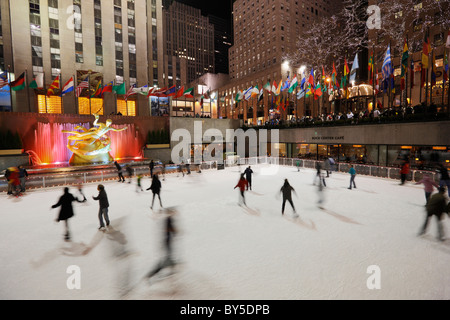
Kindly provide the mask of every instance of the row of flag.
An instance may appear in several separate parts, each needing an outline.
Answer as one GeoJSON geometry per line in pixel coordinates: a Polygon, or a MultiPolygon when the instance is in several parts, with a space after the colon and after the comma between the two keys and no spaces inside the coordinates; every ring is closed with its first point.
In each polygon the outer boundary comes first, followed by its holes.
{"type": "MultiPolygon", "coordinates": [[[[176,99],[184,97],[185,98],[194,98],[194,88],[185,89],[185,87],[178,88],[175,86],[159,89],[154,87],[144,86],[138,88],[134,83],[127,91],[125,82],[115,86],[113,81],[103,85],[101,79],[97,84],[91,96],[93,98],[97,97],[102,98],[105,93],[115,93],[119,95],[124,95],[126,100],[132,95],[140,94],[149,97],[153,96],[158,97],[173,97],[176,99]]],[[[64,96],[69,93],[75,91],[75,96],[80,97],[84,89],[90,88],[90,77],[88,76],[77,86],[75,86],[74,77],[71,77],[61,88],[60,83],[60,76],[58,75],[53,81],[47,90],[47,96],[58,95],[55,93],[59,90],[61,91],[60,96],[64,96]]],[[[26,73],[24,72],[14,81],[8,82],[8,76],[6,71],[0,74],[0,89],[9,84],[12,91],[19,91],[25,89],[26,85],[25,81],[26,73]]],[[[41,73],[33,79],[33,80],[28,86],[29,88],[38,89],[44,89],[44,84],[43,73],[41,73]]],[[[202,96],[202,99],[209,99],[209,91],[202,96]]]]}

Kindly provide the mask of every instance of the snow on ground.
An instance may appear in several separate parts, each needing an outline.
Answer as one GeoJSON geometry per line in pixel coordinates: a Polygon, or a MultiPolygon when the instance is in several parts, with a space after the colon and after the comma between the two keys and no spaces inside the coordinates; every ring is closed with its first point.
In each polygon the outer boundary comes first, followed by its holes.
{"type": "MultiPolygon", "coordinates": [[[[100,299],[213,300],[388,299],[450,299],[450,241],[440,242],[436,240],[437,226],[434,220],[429,224],[427,236],[417,237],[424,220],[424,192],[422,187],[411,184],[400,186],[399,181],[356,176],[357,189],[348,190],[349,176],[344,173],[334,173],[326,180],[324,211],[318,208],[318,188],[313,185],[315,170],[281,167],[277,175],[262,175],[263,166],[251,166],[254,170],[253,191],[247,193],[247,209],[237,205],[239,191],[233,189],[239,177],[239,167],[220,171],[204,171],[183,177],[171,173],[162,184],[162,199],[164,207],[177,206],[178,212],[175,222],[179,232],[174,246],[179,263],[176,274],[168,275],[166,269],[150,281],[143,281],[142,277],[160,260],[163,216],[155,199],[155,211],[150,211],[151,191],[136,192],[136,183],[104,182],[110,203],[109,213],[113,228],[105,233],[98,231],[98,202],[91,199],[97,195],[96,184],[87,184],[83,188],[89,202],[74,204],[75,216],[69,222],[73,237],[71,243],[63,240],[63,223],[53,222],[60,209],[50,209],[62,193],[62,187],[29,192],[17,199],[1,193],[0,256],[0,299],[100,299]],[[294,202],[300,217],[293,220],[291,207],[287,203],[285,216],[281,216],[281,199],[278,192],[287,177],[297,192],[294,202]],[[79,266],[81,288],[70,290],[67,285],[73,274],[68,266],[79,266]],[[381,289],[369,289],[367,283],[373,283],[373,274],[369,266],[379,266],[381,289]]],[[[150,186],[150,180],[146,177],[143,181],[144,190],[150,186]]],[[[448,216],[444,221],[446,232],[450,234],[448,216]]],[[[70,188],[73,194],[78,195],[76,188],[70,188]]]]}

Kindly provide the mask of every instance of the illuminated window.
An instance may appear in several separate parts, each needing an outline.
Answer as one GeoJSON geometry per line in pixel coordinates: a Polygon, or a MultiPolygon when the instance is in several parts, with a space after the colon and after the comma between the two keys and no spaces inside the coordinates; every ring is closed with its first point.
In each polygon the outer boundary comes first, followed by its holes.
{"type": "Polygon", "coordinates": [[[117,113],[119,113],[123,115],[124,116],[136,116],[136,101],[129,101],[125,102],[125,100],[117,100],[117,113]]]}
{"type": "Polygon", "coordinates": [[[91,98],[91,99],[84,97],[78,97],[79,114],[84,115],[90,115],[94,113],[101,115],[105,114],[104,113],[103,99],[97,98],[91,98]]]}
{"type": "Polygon", "coordinates": [[[45,113],[62,114],[62,101],[61,97],[57,96],[50,96],[46,98],[45,95],[38,95],[38,109],[39,113],[45,113]]]}

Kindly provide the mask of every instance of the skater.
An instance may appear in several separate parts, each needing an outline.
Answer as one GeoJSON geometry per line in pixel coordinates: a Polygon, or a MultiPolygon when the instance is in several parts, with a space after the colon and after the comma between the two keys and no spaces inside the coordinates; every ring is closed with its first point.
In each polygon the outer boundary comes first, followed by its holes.
{"type": "Polygon", "coordinates": [[[403,185],[405,184],[407,176],[409,173],[410,172],[409,163],[407,160],[404,160],[403,164],[402,164],[400,173],[401,175],[401,183],[399,184],[403,185]]]}
{"type": "Polygon", "coordinates": [[[450,179],[448,171],[446,167],[445,168],[443,164],[440,164],[439,167],[440,179],[439,184],[441,187],[445,185],[447,186],[449,198],[450,196],[450,179]]]}
{"type": "Polygon", "coordinates": [[[163,179],[161,180],[165,181],[166,168],[166,164],[162,164],[162,171],[161,169],[163,179]]]}
{"type": "Polygon", "coordinates": [[[131,183],[132,179],[133,171],[130,165],[128,164],[126,164],[126,170],[128,174],[129,180],[129,182],[127,183],[131,183]]]}
{"type": "Polygon", "coordinates": [[[103,219],[104,218],[106,222],[106,224],[107,228],[110,224],[110,222],[108,212],[109,204],[107,195],[104,186],[100,184],[97,188],[99,192],[98,196],[96,197],[93,196],[92,198],[99,201],[99,211],[98,216],[100,225],[98,229],[101,230],[105,230],[105,225],[103,219]]]}
{"type": "Polygon", "coordinates": [[[117,182],[125,182],[125,179],[122,173],[122,168],[118,162],[116,160],[114,163],[118,171],[118,173],[119,181],[117,182]]]}
{"type": "Polygon", "coordinates": [[[252,179],[253,169],[252,171],[251,166],[248,166],[244,172],[246,176],[246,179],[248,183],[247,190],[252,190],[252,179]]]}
{"type": "Polygon", "coordinates": [[[79,178],[76,181],[75,186],[79,192],[82,197],[83,197],[83,201],[81,202],[86,202],[87,200],[83,192],[82,187],[82,180],[83,179],[79,178]]]}
{"type": "Polygon", "coordinates": [[[154,163],[153,159],[152,159],[149,164],[150,173],[150,177],[153,177],[154,163]]]}
{"type": "MultiPolygon", "coordinates": [[[[183,169],[184,165],[184,162],[180,162],[182,163],[178,165],[178,172],[180,172],[184,178],[184,173],[183,169]]],[[[178,178],[178,175],[177,176],[178,178]]]]}
{"type": "Polygon", "coordinates": [[[447,212],[448,214],[449,207],[448,209],[447,201],[444,195],[445,193],[445,187],[440,187],[438,193],[433,195],[428,202],[426,206],[426,212],[427,214],[424,225],[419,233],[419,237],[427,232],[426,231],[430,217],[436,216],[438,229],[438,240],[443,241],[445,240],[445,237],[443,223],[442,221],[444,217],[444,213],[447,212]]]}
{"type": "Polygon", "coordinates": [[[329,178],[331,167],[330,162],[328,158],[326,158],[323,163],[323,166],[326,172],[326,178],[329,178]]]}
{"type": "Polygon", "coordinates": [[[297,160],[296,164],[298,172],[300,172],[300,160],[297,160]]]}
{"type": "Polygon", "coordinates": [[[174,216],[177,212],[175,208],[165,208],[166,217],[164,223],[164,249],[165,253],[161,261],[145,276],[149,279],[165,268],[171,267],[173,269],[176,265],[173,256],[173,238],[177,232],[174,221],[174,216]]]}
{"type": "MultiPolygon", "coordinates": [[[[238,182],[238,184],[233,188],[235,189],[239,187],[240,193],[240,199],[242,199],[244,205],[246,205],[245,196],[245,194],[244,193],[248,186],[248,183],[244,176],[244,173],[242,173],[238,182]]],[[[239,204],[240,206],[240,203],[239,204]]]]}
{"type": "Polygon", "coordinates": [[[190,163],[188,161],[186,164],[187,175],[190,175],[191,173],[190,167],[190,163]]]}
{"type": "Polygon", "coordinates": [[[142,175],[140,174],[138,174],[137,179],[136,192],[143,191],[142,184],[141,186],[142,175]]]}
{"type": "Polygon", "coordinates": [[[335,160],[331,157],[328,158],[328,159],[330,166],[330,174],[334,171],[336,171],[336,164],[335,160]]]}
{"type": "Polygon", "coordinates": [[[296,193],[294,188],[289,184],[288,179],[285,179],[284,184],[280,190],[283,196],[282,209],[282,215],[284,215],[285,208],[286,202],[287,201],[291,204],[293,211],[294,209],[294,214],[297,215],[296,212],[292,199],[292,192],[296,193]]]}
{"type": "Polygon", "coordinates": [[[426,201],[427,204],[428,202],[430,197],[433,191],[433,186],[437,188],[435,189],[439,189],[439,185],[434,181],[432,180],[430,175],[426,174],[423,177],[423,179],[416,183],[414,184],[416,185],[423,184],[424,186],[426,201]]]}
{"type": "Polygon", "coordinates": [[[69,188],[65,186],[63,196],[61,196],[58,202],[51,207],[52,208],[56,208],[61,206],[61,209],[58,216],[56,220],[55,219],[56,222],[63,221],[65,222],[65,232],[66,230],[64,237],[65,240],[70,240],[71,237],[68,223],[68,219],[69,219],[74,216],[74,210],[73,212],[72,202],[75,201],[80,202],[84,202],[75,197],[69,192],[69,188]]]}
{"type": "MultiPolygon", "coordinates": [[[[11,194],[17,197],[21,196],[19,172],[19,169],[16,167],[11,167],[10,170],[11,174],[10,172],[9,178],[11,186],[11,194]]],[[[10,187],[9,184],[8,187],[10,187]]]]}
{"type": "Polygon", "coordinates": [[[28,172],[27,171],[24,167],[20,165],[18,168],[19,169],[19,173],[20,185],[21,192],[25,192],[26,188],[25,189],[26,180],[28,176],[28,172]]]}
{"type": "Polygon", "coordinates": [[[314,180],[314,186],[318,177],[319,181],[319,185],[322,184],[326,187],[325,177],[323,176],[322,171],[322,166],[320,162],[316,162],[316,170],[317,170],[315,179],[314,180]]]}
{"type": "Polygon", "coordinates": [[[152,183],[150,187],[146,190],[152,190],[153,195],[151,209],[153,209],[154,202],[156,194],[158,196],[161,208],[163,207],[160,195],[161,187],[161,183],[158,177],[159,176],[155,174],[152,179],[152,183]]]}
{"type": "Polygon", "coordinates": [[[348,189],[352,190],[352,185],[353,183],[353,187],[356,188],[355,179],[356,175],[356,171],[353,165],[351,165],[350,168],[349,172],[348,172],[351,176],[350,183],[350,187],[348,189]]]}

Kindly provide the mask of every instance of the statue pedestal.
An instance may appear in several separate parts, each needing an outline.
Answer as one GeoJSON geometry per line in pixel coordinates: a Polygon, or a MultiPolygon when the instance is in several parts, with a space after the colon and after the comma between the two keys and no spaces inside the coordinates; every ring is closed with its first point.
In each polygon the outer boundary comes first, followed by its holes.
{"type": "Polygon", "coordinates": [[[70,165],[80,165],[93,164],[106,163],[110,163],[114,161],[114,158],[108,153],[100,154],[93,156],[81,156],[74,153],[69,161],[70,165]]]}

